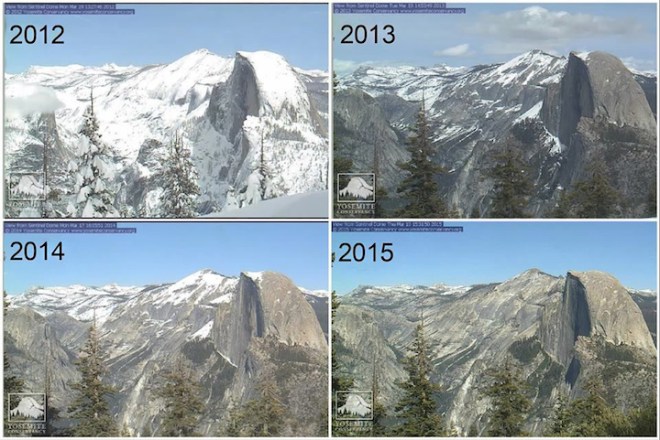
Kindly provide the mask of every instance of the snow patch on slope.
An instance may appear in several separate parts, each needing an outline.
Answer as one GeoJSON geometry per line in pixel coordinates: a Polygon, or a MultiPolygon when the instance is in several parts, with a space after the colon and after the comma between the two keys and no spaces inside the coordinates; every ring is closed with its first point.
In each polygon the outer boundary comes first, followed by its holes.
{"type": "Polygon", "coordinates": [[[212,320],[205,324],[205,325],[192,335],[191,339],[205,339],[209,337],[213,326],[214,320],[213,322],[212,320]]]}
{"type": "Polygon", "coordinates": [[[234,217],[245,218],[318,218],[327,217],[328,209],[328,190],[314,192],[290,195],[268,200],[258,202],[239,209],[210,213],[207,217],[225,217],[230,218],[234,217]]]}

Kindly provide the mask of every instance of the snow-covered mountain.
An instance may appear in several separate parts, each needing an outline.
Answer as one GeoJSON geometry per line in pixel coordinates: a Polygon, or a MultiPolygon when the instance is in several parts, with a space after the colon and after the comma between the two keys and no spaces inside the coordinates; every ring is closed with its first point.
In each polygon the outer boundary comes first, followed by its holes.
{"type": "Polygon", "coordinates": [[[422,316],[432,364],[431,379],[443,388],[437,396],[439,411],[447,424],[452,424],[461,434],[473,427],[481,433],[486,433],[488,400],[481,396],[487,370],[509,362],[518,368],[529,386],[532,407],[526,415],[525,428],[534,435],[540,435],[549,421],[560,390],[573,398],[581,396],[586,380],[593,374],[602,380],[611,403],[626,409],[641,405],[656,392],[657,347],[652,336],[656,323],[657,297],[642,304],[610,274],[596,271],[582,272],[569,271],[564,277],[553,276],[536,269],[530,269],[506,281],[468,286],[361,286],[342,296],[333,321],[333,346],[340,367],[355,380],[354,390],[369,389],[376,373],[382,405],[391,409],[402,394],[396,383],[407,379],[401,360],[411,347],[415,329],[422,316]]]}
{"type": "Polygon", "coordinates": [[[383,207],[392,211],[403,204],[395,190],[405,175],[396,163],[410,159],[405,146],[423,99],[429,121],[435,153],[432,159],[445,168],[446,173],[437,178],[441,192],[450,206],[464,217],[476,211],[487,217],[491,206],[493,180],[484,173],[493,166],[493,157],[505,148],[514,147],[520,150],[531,171],[534,191],[527,209],[533,217],[546,215],[554,208],[563,190],[569,189],[588,174],[587,169],[596,156],[605,159],[612,183],[626,201],[619,206],[621,216],[644,217],[649,193],[655,185],[656,76],[637,72],[631,73],[617,57],[602,52],[572,53],[566,58],[535,50],[520,55],[504,63],[455,68],[446,66],[424,67],[401,66],[389,67],[363,65],[339,80],[340,85],[334,97],[335,155],[352,160],[353,172],[373,172],[374,156],[378,156],[378,179],[388,193],[383,207]]]}
{"type": "MultiPolygon", "coordinates": [[[[94,105],[103,141],[112,147],[115,152],[117,205],[126,205],[130,214],[157,215],[162,191],[161,176],[165,159],[177,130],[186,147],[191,149],[201,191],[198,210],[200,214],[224,210],[229,193],[232,204],[245,205],[258,201],[244,195],[262,152],[272,175],[270,193],[274,197],[323,190],[327,187],[328,150],[327,135],[327,74],[319,71],[305,71],[292,66],[280,55],[266,51],[239,52],[232,58],[223,58],[202,48],[169,64],[141,66],[118,66],[110,64],[99,67],[72,66],[52,67],[34,66],[21,74],[5,76],[6,115],[5,122],[6,172],[44,172],[43,159],[46,152],[49,190],[59,189],[60,200],[54,200],[57,211],[63,210],[71,184],[66,181],[67,163],[75,159],[80,126],[93,89],[94,105]]],[[[10,208],[12,215],[20,215],[25,204],[10,208]]]]}
{"type": "Polygon", "coordinates": [[[203,392],[204,409],[198,432],[215,436],[224,427],[228,406],[244,403],[257,396],[256,386],[263,377],[275,378],[288,411],[285,417],[286,435],[314,436],[322,427],[319,412],[309,410],[327,405],[327,297],[306,294],[284,275],[271,272],[246,272],[237,277],[224,276],[206,268],[173,283],[135,287],[111,285],[98,287],[76,285],[65,287],[37,287],[10,299],[10,306],[5,317],[5,350],[12,368],[26,382],[26,388],[36,392],[44,387],[44,365],[51,365],[52,405],[61,410],[61,427],[67,426],[66,409],[71,401],[70,383],[78,378],[74,362],[87,336],[87,330],[95,317],[107,357],[108,379],[118,390],[112,400],[112,411],[121,426],[125,425],[135,434],[144,432],[146,428],[157,435],[160,424],[160,401],[155,393],[161,371],[182,357],[192,365],[203,392]]]}

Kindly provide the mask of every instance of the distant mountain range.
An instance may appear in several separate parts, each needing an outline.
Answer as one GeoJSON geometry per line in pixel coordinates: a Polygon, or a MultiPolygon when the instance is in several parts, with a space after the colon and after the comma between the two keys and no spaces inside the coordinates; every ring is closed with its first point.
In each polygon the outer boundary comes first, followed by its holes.
{"type": "MultiPolygon", "coordinates": [[[[292,66],[280,55],[269,52],[239,52],[232,58],[223,58],[203,49],[189,54],[169,64],[138,66],[119,66],[112,64],[97,67],[71,66],[43,67],[35,66],[20,74],[5,74],[5,174],[43,173],[45,156],[48,193],[57,189],[58,197],[50,197],[56,215],[64,215],[71,198],[72,183],[69,174],[69,163],[77,157],[78,133],[92,92],[102,140],[115,150],[113,190],[116,195],[115,205],[133,216],[156,216],[160,207],[164,162],[176,132],[191,151],[201,192],[198,202],[198,214],[205,214],[231,209],[251,202],[241,198],[263,149],[264,158],[272,174],[272,191],[275,197],[327,190],[328,150],[328,74],[321,71],[306,71],[292,66]],[[227,207],[229,192],[235,200],[227,207]]],[[[10,216],[41,216],[38,203],[14,202],[7,205],[10,216]]]]}
{"type": "Polygon", "coordinates": [[[135,436],[148,430],[156,436],[161,423],[159,398],[155,395],[155,384],[161,371],[182,355],[191,365],[202,389],[205,404],[198,431],[207,436],[216,436],[227,420],[229,404],[239,405],[258,396],[256,386],[264,376],[274,377],[288,414],[284,417],[284,435],[313,436],[323,429],[322,413],[327,407],[327,292],[301,290],[283,275],[271,272],[242,273],[239,277],[227,277],[209,270],[201,270],[174,283],[134,287],[111,285],[96,287],[77,285],[65,287],[37,287],[10,299],[11,305],[4,319],[5,352],[13,373],[25,381],[25,391],[44,392],[45,365],[50,365],[51,405],[60,410],[60,425],[67,426],[67,409],[74,395],[69,384],[79,378],[74,362],[80,352],[92,320],[96,317],[109,371],[107,380],[119,390],[111,399],[111,410],[120,427],[125,425],[135,436]]]}
{"type": "Polygon", "coordinates": [[[616,215],[627,217],[648,217],[648,200],[656,184],[656,91],[657,75],[646,72],[631,71],[616,57],[603,52],[571,53],[566,57],[559,57],[534,49],[504,63],[455,68],[446,66],[424,67],[401,66],[389,67],[364,65],[340,79],[334,98],[334,156],[352,160],[353,172],[374,173],[374,156],[378,157],[377,178],[388,194],[382,205],[391,212],[405,203],[395,191],[406,174],[396,164],[410,159],[405,146],[423,99],[431,128],[434,153],[432,160],[445,168],[446,172],[436,178],[448,205],[465,218],[478,211],[482,217],[488,217],[491,209],[493,181],[485,173],[494,166],[494,154],[512,146],[517,146],[530,169],[534,189],[526,209],[534,217],[547,216],[557,205],[560,195],[588,176],[588,167],[596,158],[604,160],[610,183],[621,195],[616,215]]]}
{"type": "Polygon", "coordinates": [[[401,394],[396,382],[406,379],[401,360],[406,356],[423,309],[426,336],[431,352],[432,371],[431,379],[442,387],[437,399],[446,424],[451,424],[464,435],[472,426],[483,435],[487,427],[487,400],[481,394],[487,368],[502,366],[507,361],[518,367],[530,388],[532,407],[525,421],[525,428],[534,435],[541,435],[550,418],[560,390],[573,398],[581,396],[586,379],[594,376],[602,379],[609,402],[625,409],[645,404],[656,392],[657,348],[654,341],[657,312],[657,296],[651,292],[628,291],[613,276],[602,272],[568,272],[565,277],[554,277],[534,268],[503,282],[466,286],[409,286],[387,287],[361,286],[341,297],[333,327],[339,339],[333,342],[339,364],[355,381],[355,390],[370,389],[375,369],[383,405],[391,410],[401,394]]]}

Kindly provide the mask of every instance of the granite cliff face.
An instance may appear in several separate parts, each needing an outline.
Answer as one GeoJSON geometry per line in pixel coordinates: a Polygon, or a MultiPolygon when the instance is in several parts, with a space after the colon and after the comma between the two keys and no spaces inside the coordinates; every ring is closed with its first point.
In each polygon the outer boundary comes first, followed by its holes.
{"type": "Polygon", "coordinates": [[[485,285],[449,287],[443,286],[360,287],[344,297],[336,315],[336,327],[343,343],[335,349],[339,360],[356,380],[356,390],[370,387],[375,364],[384,403],[388,408],[395,402],[399,391],[394,382],[405,377],[400,361],[407,353],[414,329],[420,318],[420,304],[424,305],[425,327],[434,367],[432,378],[443,387],[438,399],[441,413],[464,434],[471,425],[484,431],[487,422],[485,414],[488,403],[480,394],[486,369],[511,362],[520,368],[531,389],[533,404],[526,422],[527,428],[536,434],[541,433],[560,390],[567,392],[571,398],[581,395],[585,380],[595,374],[603,379],[609,400],[625,409],[655,393],[657,352],[645,320],[632,296],[613,276],[600,272],[569,272],[565,278],[552,276],[533,268],[505,282],[485,285]]]}
{"type": "MultiPolygon", "coordinates": [[[[607,53],[597,51],[584,54],[570,53],[568,60],[566,70],[561,82],[561,93],[562,97],[561,118],[567,120],[567,125],[560,122],[560,126],[574,130],[577,125],[577,121],[582,117],[593,119],[598,118],[604,118],[620,126],[624,125],[638,128],[642,130],[655,130],[656,124],[652,111],[642,88],[633,75],[619,59],[607,53]]],[[[568,144],[568,137],[560,135],[560,139],[568,144]]]]}
{"type": "Polygon", "coordinates": [[[628,217],[645,217],[648,196],[655,183],[656,143],[655,93],[656,75],[631,72],[618,58],[602,52],[572,53],[566,58],[531,50],[503,64],[483,65],[468,68],[434,67],[385,67],[363,66],[340,80],[340,87],[335,93],[335,154],[353,160],[354,172],[374,172],[374,144],[379,145],[379,173],[388,193],[385,208],[395,208],[403,203],[395,190],[405,175],[395,163],[406,159],[405,143],[423,98],[425,102],[435,153],[431,158],[448,172],[437,176],[440,191],[450,205],[464,218],[476,209],[485,217],[490,216],[493,182],[485,173],[494,165],[494,155],[506,148],[516,147],[530,168],[534,189],[526,209],[532,216],[545,217],[555,208],[562,193],[587,177],[589,166],[597,160],[604,160],[611,185],[622,195],[617,215],[628,217]],[[360,91],[368,96],[357,99],[360,91]],[[378,134],[368,136],[376,128],[378,134]]]}
{"type": "Polygon", "coordinates": [[[286,432],[290,435],[313,436],[322,428],[319,413],[308,409],[325,407],[327,399],[327,344],[318,318],[302,291],[283,275],[271,272],[243,273],[238,277],[226,277],[205,269],[172,284],[135,287],[106,286],[97,288],[78,286],[62,288],[39,288],[13,298],[5,319],[5,348],[13,369],[26,383],[26,389],[42,392],[47,370],[52,383],[51,399],[54,406],[61,410],[62,424],[66,424],[66,410],[72,399],[70,383],[79,379],[74,363],[86,338],[91,319],[95,316],[107,357],[108,381],[118,389],[111,401],[111,409],[120,426],[126,426],[136,435],[148,428],[157,436],[160,423],[161,403],[155,393],[163,370],[172,366],[181,357],[191,365],[201,388],[205,405],[198,431],[205,435],[216,435],[224,425],[230,403],[241,404],[257,396],[256,386],[262,377],[275,378],[283,401],[289,412],[285,417],[286,432]]]}

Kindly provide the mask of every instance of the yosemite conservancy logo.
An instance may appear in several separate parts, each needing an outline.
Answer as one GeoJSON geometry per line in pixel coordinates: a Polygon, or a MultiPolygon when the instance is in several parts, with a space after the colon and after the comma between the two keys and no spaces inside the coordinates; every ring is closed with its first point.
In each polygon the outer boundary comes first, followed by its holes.
{"type": "Polygon", "coordinates": [[[9,200],[20,201],[40,201],[45,200],[45,181],[43,172],[9,172],[9,200]]]}
{"type": "Polygon", "coordinates": [[[337,202],[375,202],[375,174],[371,173],[337,173],[337,202]]]}
{"type": "Polygon", "coordinates": [[[336,402],[335,414],[336,420],[369,421],[373,420],[372,403],[373,405],[373,395],[371,391],[351,391],[349,392],[336,392],[336,402]]]}
{"type": "Polygon", "coordinates": [[[45,397],[45,393],[8,393],[8,422],[23,422],[42,423],[46,421],[45,397]]]}

